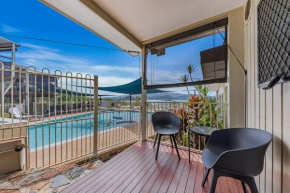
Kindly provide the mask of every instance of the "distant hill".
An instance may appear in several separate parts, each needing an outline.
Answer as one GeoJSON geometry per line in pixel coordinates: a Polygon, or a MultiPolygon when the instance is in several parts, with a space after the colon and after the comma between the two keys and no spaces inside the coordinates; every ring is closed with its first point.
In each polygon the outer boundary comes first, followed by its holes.
{"type": "MultiPolygon", "coordinates": [[[[188,100],[188,99],[191,95],[186,94],[172,93],[160,93],[156,94],[148,94],[147,96],[147,100],[156,100],[169,101],[184,100],[188,100]]],[[[129,96],[125,96],[124,95],[120,96],[108,97],[104,97],[102,98],[106,98],[114,100],[124,100],[129,101],[129,96]]],[[[137,95],[133,95],[135,96],[132,96],[132,101],[134,101],[137,95]]],[[[141,97],[141,95],[138,96],[141,97]]]]}
{"type": "MultiPolygon", "coordinates": [[[[165,101],[177,101],[175,102],[182,101],[187,101],[191,95],[187,94],[173,93],[159,93],[155,94],[148,94],[147,96],[147,100],[165,101]]],[[[117,100],[122,100],[129,101],[129,96],[127,96],[121,95],[123,96],[107,97],[108,99],[117,100]]],[[[141,95],[136,95],[132,96],[132,101],[134,101],[136,97],[137,96],[141,97],[141,95]]],[[[209,96],[209,98],[216,98],[213,96],[209,96]]]]}
{"type": "Polygon", "coordinates": [[[147,100],[162,100],[167,101],[184,100],[188,100],[188,98],[192,95],[187,94],[171,93],[162,93],[158,94],[150,94],[147,96],[147,100]]]}
{"type": "MultiPolygon", "coordinates": [[[[125,96],[119,98],[121,98],[121,99],[126,101],[129,100],[130,100],[130,97],[128,96],[123,97],[125,96]]],[[[135,97],[133,96],[131,96],[131,99],[133,102],[135,99],[135,97]]]]}

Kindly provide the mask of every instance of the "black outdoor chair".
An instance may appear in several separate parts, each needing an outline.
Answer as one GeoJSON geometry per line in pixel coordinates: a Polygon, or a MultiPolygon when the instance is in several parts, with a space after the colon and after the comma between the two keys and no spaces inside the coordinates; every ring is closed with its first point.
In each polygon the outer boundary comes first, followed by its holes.
{"type": "Polygon", "coordinates": [[[158,158],[158,154],[160,145],[161,137],[164,136],[170,136],[170,139],[172,147],[173,149],[173,141],[175,146],[177,154],[180,160],[180,157],[177,146],[175,135],[176,134],[179,132],[180,128],[180,118],[176,115],[172,113],[166,112],[157,112],[152,115],[152,121],[153,127],[155,131],[157,134],[155,138],[154,145],[154,149],[156,144],[157,139],[158,137],[158,142],[156,155],[156,159],[158,158]]]}
{"type": "Polygon", "coordinates": [[[265,153],[268,147],[271,142],[272,138],[271,134],[262,130],[245,128],[236,128],[232,129],[226,129],[222,130],[214,131],[210,137],[208,142],[204,148],[202,157],[204,165],[206,169],[203,181],[201,182],[203,187],[211,169],[213,169],[213,173],[211,181],[210,189],[209,193],[214,193],[215,191],[216,185],[218,178],[222,176],[229,177],[237,179],[241,181],[243,188],[246,193],[246,184],[248,184],[250,188],[252,193],[258,193],[254,178],[253,177],[258,175],[262,172],[264,163],[264,159],[265,153]]]}

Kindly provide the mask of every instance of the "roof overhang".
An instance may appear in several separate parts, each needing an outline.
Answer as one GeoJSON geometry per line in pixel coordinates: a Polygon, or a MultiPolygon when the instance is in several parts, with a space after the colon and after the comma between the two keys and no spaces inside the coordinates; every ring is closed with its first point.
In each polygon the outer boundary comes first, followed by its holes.
{"type": "Polygon", "coordinates": [[[13,47],[13,45],[15,45],[15,49],[20,46],[20,45],[4,38],[0,37],[0,52],[3,51],[12,51],[13,47]]]}
{"type": "Polygon", "coordinates": [[[90,8],[81,1],[77,0],[39,0],[43,3],[75,22],[101,37],[115,45],[121,49],[127,52],[132,55],[138,55],[138,52],[141,52],[141,43],[124,29],[123,27],[119,25],[115,22],[109,16],[93,3],[90,3],[93,5],[90,8]]]}
{"type": "Polygon", "coordinates": [[[158,0],[154,1],[144,0],[123,0],[121,1],[111,0],[39,0],[69,18],[117,46],[121,49],[126,51],[132,55],[136,55],[135,51],[140,52],[143,45],[192,29],[213,21],[228,17],[228,13],[245,5],[245,0],[194,0],[185,0],[181,1],[171,0],[158,0]]]}

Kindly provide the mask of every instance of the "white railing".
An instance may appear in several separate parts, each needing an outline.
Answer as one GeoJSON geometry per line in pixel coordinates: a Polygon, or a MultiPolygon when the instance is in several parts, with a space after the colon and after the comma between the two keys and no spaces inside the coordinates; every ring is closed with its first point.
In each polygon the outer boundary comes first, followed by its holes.
{"type": "Polygon", "coordinates": [[[94,79],[89,75],[74,74],[69,72],[64,74],[58,70],[52,73],[47,69],[43,69],[42,71],[38,71],[33,67],[26,68],[16,65],[15,69],[11,69],[8,62],[5,67],[1,62],[1,113],[0,136],[0,141],[15,139],[22,139],[29,146],[26,150],[26,163],[28,168],[51,166],[84,156],[91,154],[93,150],[93,136],[94,132],[93,125],[94,95],[93,97],[94,79]]]}
{"type": "MultiPolygon", "coordinates": [[[[28,168],[52,166],[61,163],[91,155],[94,153],[100,153],[133,142],[140,139],[141,117],[141,112],[140,101],[118,101],[98,99],[97,94],[97,77],[92,77],[89,75],[74,74],[70,72],[64,73],[58,70],[52,73],[47,69],[38,72],[34,67],[26,68],[17,66],[14,70],[0,62],[1,66],[0,82],[1,88],[0,111],[0,141],[8,141],[14,139],[20,139],[29,146],[26,150],[26,163],[28,168]]],[[[155,135],[151,122],[151,114],[158,111],[167,111],[179,114],[181,121],[181,128],[177,138],[179,146],[186,147],[188,143],[187,136],[188,128],[195,125],[207,125],[222,129],[227,127],[227,103],[198,102],[200,103],[161,102],[147,102],[147,139],[154,139],[155,135]]],[[[204,145],[204,139],[194,135],[191,143],[194,149],[202,150],[204,145]]]]}
{"type": "Polygon", "coordinates": [[[91,77],[90,75],[74,74],[70,72],[64,73],[58,70],[52,73],[47,69],[38,71],[33,67],[26,68],[18,66],[14,69],[0,62],[1,66],[0,82],[1,88],[0,115],[0,141],[9,141],[15,139],[21,139],[28,147],[26,150],[26,162],[27,168],[44,167],[51,166],[87,156],[138,140],[140,137],[140,102],[132,101],[131,107],[129,101],[114,101],[110,100],[103,104],[103,100],[98,100],[98,96],[94,96],[97,89],[97,77],[91,77]],[[97,117],[97,126],[95,120],[97,117]]]}
{"type": "MultiPolygon", "coordinates": [[[[181,126],[180,131],[177,136],[177,142],[180,147],[188,147],[188,139],[192,140],[191,141],[191,148],[199,151],[203,150],[205,142],[205,138],[190,133],[190,138],[188,138],[188,130],[189,128],[197,125],[201,125],[214,127],[218,129],[222,129],[227,128],[227,111],[228,103],[203,102],[147,102],[147,128],[146,132],[147,138],[153,140],[155,137],[155,133],[151,121],[151,117],[154,112],[162,111],[176,113],[180,118],[181,122],[181,126]]],[[[164,143],[170,143],[169,139],[164,138],[164,143]]]]}
{"type": "Polygon", "coordinates": [[[132,100],[131,102],[127,100],[98,99],[99,106],[98,104],[99,109],[98,114],[98,128],[97,145],[99,153],[130,143],[132,143],[140,139],[141,117],[141,102],[132,100]]]}
{"type": "Polygon", "coordinates": [[[97,138],[98,148],[99,153],[106,150],[117,147],[123,144],[136,141],[136,140],[140,139],[140,110],[120,109],[109,108],[105,109],[99,110],[98,123],[98,134],[97,138]]]}
{"type": "Polygon", "coordinates": [[[107,98],[103,99],[99,99],[99,104],[98,106],[100,110],[105,109],[110,109],[127,110],[140,110],[141,106],[141,101],[137,100],[132,100],[131,102],[128,100],[118,99],[120,100],[115,100],[107,98]]]}

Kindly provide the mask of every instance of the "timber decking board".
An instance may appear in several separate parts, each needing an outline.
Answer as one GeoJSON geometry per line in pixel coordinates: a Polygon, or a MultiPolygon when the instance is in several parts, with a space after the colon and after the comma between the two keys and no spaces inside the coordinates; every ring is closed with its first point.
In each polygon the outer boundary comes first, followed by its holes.
{"type": "MultiPolygon", "coordinates": [[[[83,193],[88,192],[120,193],[122,192],[127,193],[131,192],[133,193],[141,192],[145,193],[150,192],[156,192],[163,193],[167,192],[174,193],[180,192],[181,193],[187,192],[200,193],[206,193],[209,191],[211,172],[204,188],[200,186],[204,172],[204,167],[202,163],[201,155],[196,153],[191,152],[191,163],[188,162],[188,152],[184,150],[179,149],[181,160],[178,159],[175,149],[172,149],[170,146],[162,145],[160,147],[159,155],[157,160],[155,160],[155,150],[152,142],[143,142],[139,141],[124,151],[120,153],[104,164],[100,167],[62,191],[64,193],[72,193],[79,192],[83,193]]],[[[230,178],[222,177],[217,182],[216,192],[222,193],[225,192],[242,193],[242,189],[241,182],[230,178]]]]}

